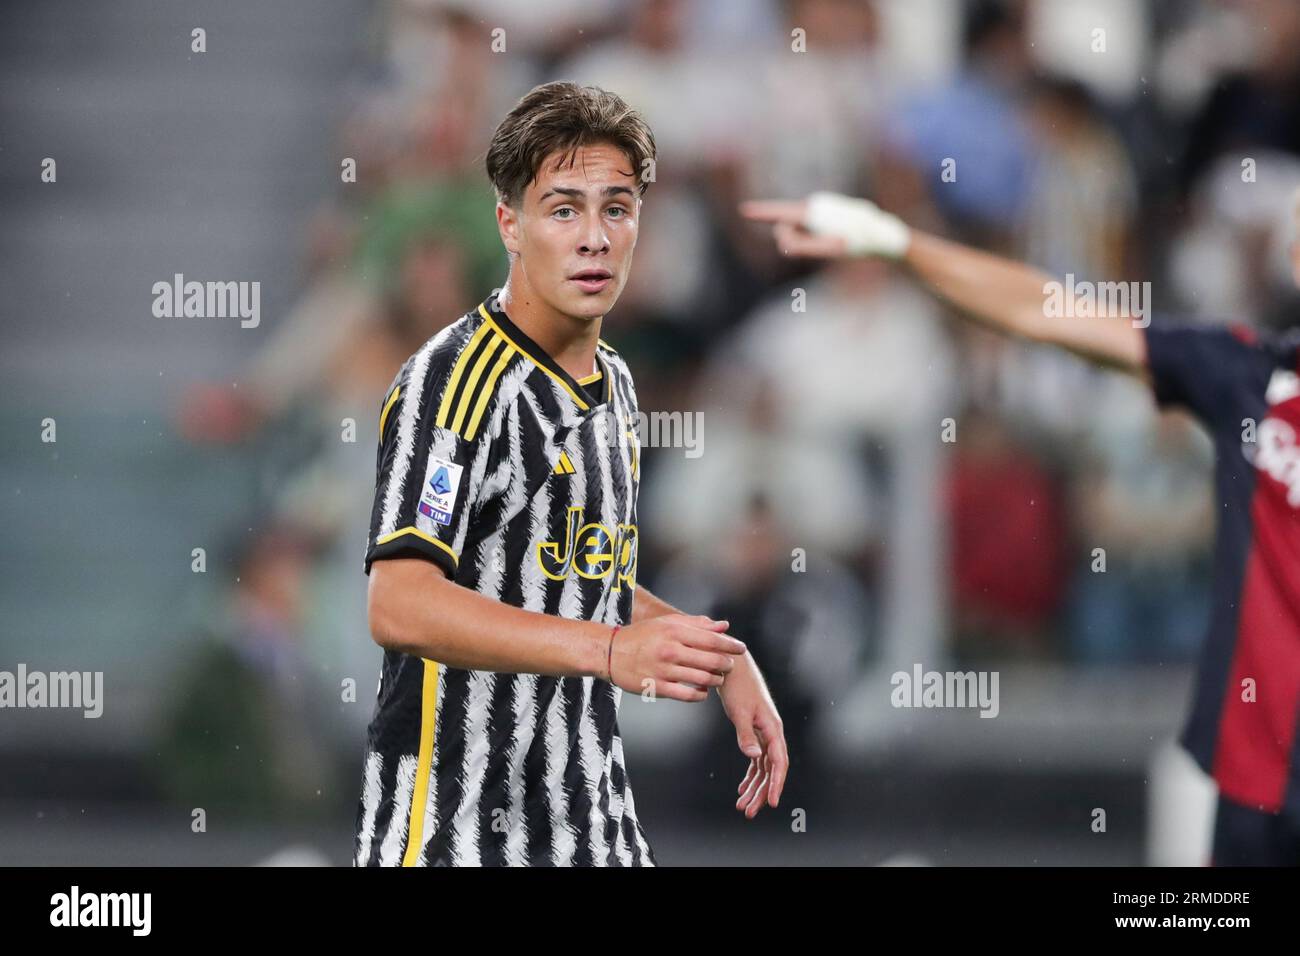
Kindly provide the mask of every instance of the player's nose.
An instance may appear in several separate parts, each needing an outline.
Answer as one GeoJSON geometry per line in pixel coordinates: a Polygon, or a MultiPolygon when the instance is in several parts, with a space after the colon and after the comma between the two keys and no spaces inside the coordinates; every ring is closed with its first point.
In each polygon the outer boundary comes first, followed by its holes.
{"type": "Polygon", "coordinates": [[[590,218],[586,221],[578,242],[578,251],[587,254],[595,252],[607,252],[609,248],[609,238],[602,222],[597,218],[590,218]]]}

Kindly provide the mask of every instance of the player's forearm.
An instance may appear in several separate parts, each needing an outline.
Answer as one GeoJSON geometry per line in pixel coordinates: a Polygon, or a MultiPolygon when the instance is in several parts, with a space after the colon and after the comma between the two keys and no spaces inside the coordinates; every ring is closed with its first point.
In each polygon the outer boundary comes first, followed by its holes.
{"type": "Polygon", "coordinates": [[[977,319],[1003,332],[1027,338],[1038,338],[1051,334],[1044,322],[1044,285],[1052,280],[1046,273],[1023,264],[913,229],[903,260],[916,277],[933,292],[977,319]]]}
{"type": "Polygon", "coordinates": [[[1136,373],[1144,366],[1145,341],[1131,315],[1097,315],[1095,305],[1087,309],[1077,308],[1072,293],[1059,283],[1059,314],[1050,314],[1048,306],[1052,277],[1037,268],[914,230],[902,260],[928,289],[979,321],[1002,332],[1022,338],[1066,348],[1091,361],[1136,373]]]}
{"type": "MultiPolygon", "coordinates": [[[[1055,284],[1049,275],[1032,267],[912,229],[901,218],[886,212],[868,200],[821,191],[800,202],[752,201],[742,205],[747,218],[773,223],[778,246],[785,255],[833,258],[876,255],[906,263],[920,282],[970,316],[1002,332],[1067,348],[1086,358],[1137,373],[1145,364],[1145,337],[1129,314],[1098,317],[1097,302],[1085,303],[1086,308],[1076,308],[1074,284],[1055,284]]],[[[1131,302],[1132,292],[1122,288],[1116,291],[1120,302],[1131,302]]]]}
{"type": "Polygon", "coordinates": [[[603,624],[568,619],[513,607],[447,580],[437,568],[419,558],[381,560],[372,566],[369,588],[369,618],[372,635],[381,646],[460,668],[511,673],[530,673],[554,676],[604,676],[611,628],[603,624]]]}

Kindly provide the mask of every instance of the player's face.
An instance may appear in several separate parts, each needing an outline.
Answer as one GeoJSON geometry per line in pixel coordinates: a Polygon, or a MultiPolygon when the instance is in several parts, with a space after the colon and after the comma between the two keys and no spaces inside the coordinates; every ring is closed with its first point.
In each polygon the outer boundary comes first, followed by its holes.
{"type": "Polygon", "coordinates": [[[638,182],[626,153],[611,144],[599,143],[579,148],[569,161],[558,151],[542,162],[536,180],[528,185],[517,210],[498,204],[498,218],[506,248],[517,255],[517,264],[530,290],[559,313],[592,320],[610,311],[626,283],[637,236],[640,205],[638,182]]]}

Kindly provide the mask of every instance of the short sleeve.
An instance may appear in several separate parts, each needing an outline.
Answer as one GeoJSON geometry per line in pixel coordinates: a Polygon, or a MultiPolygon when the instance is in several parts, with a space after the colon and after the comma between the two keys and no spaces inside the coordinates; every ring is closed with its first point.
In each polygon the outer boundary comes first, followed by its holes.
{"type": "Polygon", "coordinates": [[[1241,385],[1255,374],[1264,357],[1248,331],[1240,327],[1219,326],[1215,327],[1175,322],[1149,325],[1146,329],[1147,363],[1156,400],[1161,406],[1180,405],[1191,411],[1204,422],[1211,425],[1236,413],[1235,400],[1241,385]]]}
{"type": "Polygon", "coordinates": [[[367,575],[374,561],[398,557],[422,557],[435,563],[454,580],[461,554],[482,501],[492,443],[483,402],[467,403],[453,376],[456,357],[427,346],[405,363],[387,392],[381,408],[375,491],[365,563],[367,575]]]}

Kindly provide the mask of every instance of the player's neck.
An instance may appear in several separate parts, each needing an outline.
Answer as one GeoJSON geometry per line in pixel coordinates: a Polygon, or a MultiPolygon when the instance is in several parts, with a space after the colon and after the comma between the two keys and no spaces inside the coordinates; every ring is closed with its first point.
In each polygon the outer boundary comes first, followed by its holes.
{"type": "Polygon", "coordinates": [[[603,317],[592,319],[570,316],[559,312],[548,305],[528,287],[526,280],[521,279],[513,269],[498,297],[498,303],[512,321],[558,364],[576,380],[590,376],[595,369],[595,353],[603,317]]]}

